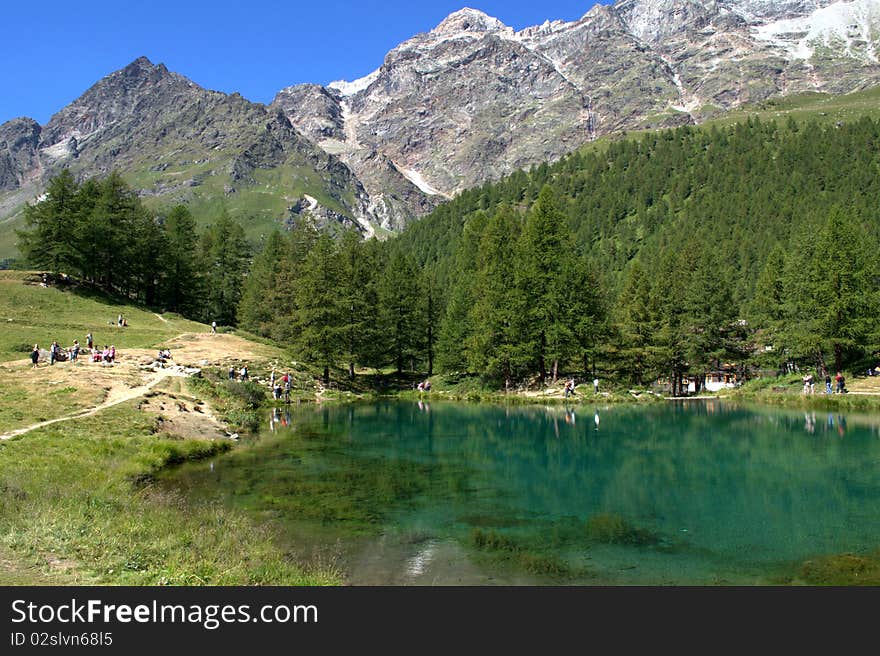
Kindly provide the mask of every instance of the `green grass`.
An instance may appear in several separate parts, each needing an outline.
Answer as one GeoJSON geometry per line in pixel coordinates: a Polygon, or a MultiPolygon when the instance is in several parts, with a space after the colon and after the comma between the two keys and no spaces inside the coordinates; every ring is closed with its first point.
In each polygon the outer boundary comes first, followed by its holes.
{"type": "Polygon", "coordinates": [[[46,369],[34,371],[27,369],[18,376],[11,375],[9,370],[0,369],[0,374],[5,378],[0,384],[0,434],[5,432],[95,406],[102,402],[105,396],[105,389],[85,384],[73,385],[54,380],[53,372],[46,369]]]}
{"type": "Polygon", "coordinates": [[[153,475],[169,464],[210,457],[229,449],[232,442],[166,439],[154,433],[154,420],[130,404],[119,405],[91,417],[57,424],[0,444],[0,583],[29,584],[71,582],[86,584],[138,585],[329,584],[339,582],[335,572],[306,570],[275,544],[271,530],[255,524],[239,513],[210,504],[191,504],[151,485],[153,475]]]}
{"type": "Polygon", "coordinates": [[[42,288],[37,284],[23,284],[29,280],[38,281],[36,274],[17,271],[0,271],[0,362],[27,358],[35,342],[45,349],[55,340],[65,347],[70,346],[76,338],[85,346],[85,334],[91,330],[97,345],[113,344],[119,349],[153,347],[170,338],[185,332],[206,332],[207,326],[169,314],[165,322],[148,310],[97,293],[64,291],[55,287],[42,288]],[[127,317],[128,327],[120,329],[114,326],[119,313],[127,317]]]}

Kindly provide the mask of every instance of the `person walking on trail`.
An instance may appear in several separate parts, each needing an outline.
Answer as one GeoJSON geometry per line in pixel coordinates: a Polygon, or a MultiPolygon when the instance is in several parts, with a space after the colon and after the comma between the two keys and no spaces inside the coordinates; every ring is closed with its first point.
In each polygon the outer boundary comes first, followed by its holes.
{"type": "Polygon", "coordinates": [[[58,345],[57,341],[53,341],[53,342],[50,348],[50,366],[54,365],[56,358],[57,358],[59,345],[58,345]]]}
{"type": "Polygon", "coordinates": [[[87,348],[91,350],[94,346],[92,333],[89,331],[86,336],[86,344],[87,348]]]}
{"type": "Polygon", "coordinates": [[[235,370],[234,366],[230,366],[228,373],[228,379],[231,380],[235,380],[236,377],[235,370]]]}
{"type": "Polygon", "coordinates": [[[240,380],[245,383],[248,379],[248,370],[246,365],[243,365],[240,371],[240,380]]]}
{"type": "Polygon", "coordinates": [[[37,368],[38,364],[39,356],[40,356],[38,344],[35,344],[31,353],[31,357],[33,368],[37,368]]]}
{"type": "Polygon", "coordinates": [[[211,326],[211,334],[216,334],[216,328],[217,326],[216,321],[212,321],[211,326]]]}
{"type": "Polygon", "coordinates": [[[844,393],[845,385],[845,378],[839,370],[835,378],[837,386],[837,393],[840,394],[844,393]]]}
{"type": "Polygon", "coordinates": [[[284,375],[282,381],[284,384],[284,399],[286,403],[290,403],[290,396],[292,381],[289,372],[284,375]]]}

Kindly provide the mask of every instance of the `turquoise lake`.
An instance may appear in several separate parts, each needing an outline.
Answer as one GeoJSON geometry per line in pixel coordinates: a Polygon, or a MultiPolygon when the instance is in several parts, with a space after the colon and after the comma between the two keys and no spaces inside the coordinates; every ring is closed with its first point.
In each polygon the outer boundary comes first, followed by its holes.
{"type": "Polygon", "coordinates": [[[874,551],[880,546],[880,416],[743,407],[712,399],[647,406],[513,407],[426,402],[388,402],[330,406],[301,405],[266,411],[267,428],[226,455],[166,471],[160,484],[183,492],[190,503],[218,503],[235,507],[277,530],[278,539],[300,562],[337,567],[348,583],[382,585],[747,585],[797,581],[796,572],[804,561],[825,555],[874,551]]]}

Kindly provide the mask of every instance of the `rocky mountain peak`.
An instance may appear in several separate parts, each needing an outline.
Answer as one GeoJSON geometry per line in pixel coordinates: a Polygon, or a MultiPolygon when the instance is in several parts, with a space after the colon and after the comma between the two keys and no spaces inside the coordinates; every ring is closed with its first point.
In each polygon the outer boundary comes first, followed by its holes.
{"type": "Polygon", "coordinates": [[[481,11],[470,8],[464,8],[451,14],[430,32],[438,35],[451,34],[463,32],[493,32],[505,30],[507,26],[496,18],[490,16],[481,11]]]}
{"type": "Polygon", "coordinates": [[[195,85],[184,77],[170,72],[163,64],[155,65],[145,57],[140,57],[124,68],[109,74],[91,87],[79,98],[52,117],[43,132],[43,141],[46,146],[67,142],[71,137],[81,140],[95,133],[107,125],[116,123],[121,119],[132,115],[148,106],[161,105],[176,97],[189,94],[195,85]]]}

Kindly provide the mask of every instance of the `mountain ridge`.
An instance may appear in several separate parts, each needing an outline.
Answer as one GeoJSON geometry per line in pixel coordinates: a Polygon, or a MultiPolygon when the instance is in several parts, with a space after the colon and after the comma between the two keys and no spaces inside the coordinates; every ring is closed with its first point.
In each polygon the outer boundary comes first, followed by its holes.
{"type": "Polygon", "coordinates": [[[8,223],[23,203],[37,197],[49,176],[66,166],[83,176],[121,169],[140,194],[157,206],[186,201],[207,217],[222,204],[250,227],[252,238],[311,214],[322,226],[355,225],[366,237],[398,230],[460,191],[561,156],[607,133],[698,123],[747,103],[814,90],[836,94],[872,87],[880,80],[880,0],[622,0],[612,5],[596,5],[575,21],[549,21],[517,31],[478,9],[464,8],[451,14],[431,30],[413,36],[389,51],[380,67],[360,80],[286,86],[268,106],[207,89],[143,57],[105,77],[42,126],[24,116],[0,125],[0,220],[8,223]]]}

